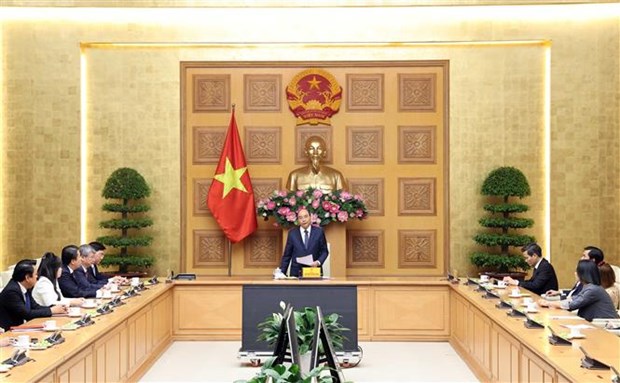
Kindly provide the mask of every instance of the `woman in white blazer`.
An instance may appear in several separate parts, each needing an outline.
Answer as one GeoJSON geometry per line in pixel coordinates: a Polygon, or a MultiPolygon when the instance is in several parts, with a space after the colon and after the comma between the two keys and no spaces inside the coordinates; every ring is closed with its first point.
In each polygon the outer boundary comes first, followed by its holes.
{"type": "Polygon", "coordinates": [[[62,305],[69,306],[81,306],[84,302],[84,298],[78,298],[72,299],[63,297],[62,293],[58,285],[58,279],[62,272],[60,258],[50,252],[48,252],[43,255],[38,271],[38,279],[32,291],[32,296],[37,303],[42,306],[62,305]]]}

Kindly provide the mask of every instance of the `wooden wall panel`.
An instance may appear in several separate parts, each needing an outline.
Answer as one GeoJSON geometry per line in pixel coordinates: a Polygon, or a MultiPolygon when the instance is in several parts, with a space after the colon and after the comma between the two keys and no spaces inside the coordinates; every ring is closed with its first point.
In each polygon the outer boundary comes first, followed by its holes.
{"type": "MultiPolygon", "coordinates": [[[[348,266],[338,258],[357,258],[346,247],[333,252],[331,269],[335,276],[439,276],[445,273],[449,257],[448,202],[449,61],[411,61],[392,62],[245,62],[181,62],[182,141],[181,270],[202,275],[228,275],[227,256],[219,250],[202,250],[192,233],[215,233],[220,229],[212,217],[204,211],[204,194],[196,191],[197,180],[204,182],[213,177],[216,163],[214,148],[220,146],[224,127],[230,120],[229,103],[236,103],[236,121],[242,138],[251,177],[258,180],[260,194],[265,195],[266,189],[260,180],[270,180],[271,185],[285,187],[289,172],[308,163],[301,148],[308,135],[319,135],[325,138],[328,148],[326,164],[339,170],[351,181],[350,190],[355,193],[369,192],[370,218],[364,221],[352,221],[346,224],[346,230],[380,230],[385,233],[380,254],[384,255],[383,261],[363,266],[349,262],[348,266]],[[284,89],[298,73],[312,67],[321,68],[331,73],[343,89],[341,108],[331,119],[331,125],[296,125],[296,118],[288,108],[284,89]],[[422,262],[412,261],[402,254],[411,250],[399,241],[399,232],[435,232],[432,259],[422,262]]],[[[239,242],[232,247],[231,269],[233,275],[268,275],[272,271],[249,261],[251,248],[239,242]]],[[[273,221],[263,222],[259,218],[259,230],[273,229],[273,221]]],[[[341,240],[332,238],[333,243],[341,240]]]]}

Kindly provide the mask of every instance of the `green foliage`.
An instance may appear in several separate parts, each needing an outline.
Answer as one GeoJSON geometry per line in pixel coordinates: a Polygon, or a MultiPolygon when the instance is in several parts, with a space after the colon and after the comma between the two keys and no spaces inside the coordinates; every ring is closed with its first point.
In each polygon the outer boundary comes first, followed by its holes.
{"type": "Polygon", "coordinates": [[[141,199],[150,196],[150,189],[145,180],[136,170],[129,168],[119,168],[111,174],[106,183],[101,195],[107,199],[141,199]]]}
{"type": "MultiPolygon", "coordinates": [[[[317,314],[315,308],[305,307],[300,311],[294,311],[299,350],[300,355],[307,353],[311,346],[317,314]]],[[[271,345],[275,345],[277,340],[283,315],[282,313],[274,313],[262,322],[257,325],[260,332],[258,339],[260,341],[264,341],[271,345]]],[[[341,317],[336,312],[328,315],[324,315],[324,322],[333,345],[336,350],[343,350],[343,343],[346,338],[341,334],[345,331],[349,331],[349,329],[342,326],[337,320],[341,317]]]]}
{"type": "Polygon", "coordinates": [[[265,383],[268,377],[272,378],[274,383],[310,383],[314,381],[318,383],[331,383],[332,379],[330,375],[320,377],[321,373],[327,368],[324,366],[317,367],[305,375],[302,375],[300,368],[297,364],[283,365],[282,364],[274,366],[275,357],[267,361],[256,376],[248,381],[242,380],[235,381],[234,383],[265,383]]]}
{"type": "Polygon", "coordinates": [[[520,247],[524,245],[535,241],[534,237],[527,235],[512,234],[492,233],[481,233],[474,236],[474,239],[478,244],[491,247],[496,246],[507,246],[520,247]]]}
{"type": "Polygon", "coordinates": [[[499,217],[484,217],[479,220],[480,225],[484,227],[497,228],[527,228],[533,226],[534,222],[532,219],[524,218],[519,218],[511,217],[507,218],[499,217]]]}
{"type": "Polygon", "coordinates": [[[150,210],[150,206],[143,204],[126,205],[122,204],[112,203],[107,203],[102,206],[102,210],[109,212],[128,213],[133,213],[146,212],[150,210]]]}
{"type": "Polygon", "coordinates": [[[106,236],[98,237],[97,240],[103,244],[109,246],[116,248],[127,247],[144,247],[148,246],[152,243],[153,237],[146,235],[140,236],[134,236],[130,237],[120,236],[106,236]]]}
{"type": "Polygon", "coordinates": [[[513,167],[501,167],[494,170],[488,175],[483,184],[481,192],[484,195],[508,197],[517,197],[522,198],[530,195],[530,189],[529,184],[524,174],[519,170],[513,167]]]}
{"type": "Polygon", "coordinates": [[[512,254],[505,256],[480,252],[472,253],[470,259],[475,266],[484,269],[493,269],[502,272],[506,272],[517,269],[527,269],[529,265],[521,255],[512,254]]]}
{"type": "Polygon", "coordinates": [[[128,219],[114,219],[100,222],[99,226],[102,228],[113,229],[120,229],[141,228],[148,227],[153,225],[153,220],[147,217],[146,218],[128,219]]]}
{"type": "Polygon", "coordinates": [[[516,197],[521,198],[530,195],[530,189],[527,179],[521,171],[513,167],[502,167],[492,170],[482,184],[481,195],[491,196],[492,203],[484,204],[484,210],[492,214],[489,216],[483,217],[478,221],[481,226],[491,230],[477,234],[473,238],[477,244],[496,249],[489,252],[475,252],[470,255],[470,260],[474,265],[487,271],[511,272],[518,269],[525,270],[530,268],[522,256],[509,253],[511,247],[520,247],[536,240],[533,236],[515,233],[516,230],[532,227],[534,223],[533,219],[511,216],[511,214],[525,212],[529,209],[527,205],[511,202],[509,197],[516,197]]]}
{"type": "Polygon", "coordinates": [[[121,199],[120,203],[105,203],[102,207],[103,211],[120,214],[120,217],[99,222],[101,228],[113,230],[120,230],[120,235],[102,235],[96,240],[109,247],[120,248],[120,254],[113,256],[106,256],[102,262],[105,265],[119,265],[120,273],[127,273],[129,265],[139,268],[149,268],[154,262],[154,258],[150,256],[142,256],[129,253],[128,248],[149,246],[154,239],[148,235],[131,235],[129,230],[136,231],[153,225],[153,219],[144,216],[136,217],[130,217],[130,215],[149,211],[150,207],[145,203],[136,203],[136,201],[150,196],[150,189],[144,178],[136,170],[129,168],[119,168],[112,173],[106,182],[101,195],[107,199],[121,199]]]}
{"type": "Polygon", "coordinates": [[[100,263],[104,266],[116,265],[123,266],[133,266],[141,268],[147,268],[153,265],[155,261],[154,257],[146,255],[125,256],[115,255],[106,255],[100,263]]]}
{"type": "Polygon", "coordinates": [[[527,205],[515,203],[501,203],[497,204],[484,204],[484,210],[493,213],[519,213],[528,211],[529,207],[527,205]]]}

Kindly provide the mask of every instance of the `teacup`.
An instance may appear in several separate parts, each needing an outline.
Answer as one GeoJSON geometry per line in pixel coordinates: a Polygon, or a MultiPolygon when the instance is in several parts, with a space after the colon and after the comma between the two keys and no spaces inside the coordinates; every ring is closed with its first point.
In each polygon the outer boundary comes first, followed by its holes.
{"type": "Polygon", "coordinates": [[[102,294],[102,297],[105,298],[111,298],[112,296],[112,292],[109,290],[104,290],[102,294]]]}
{"type": "MultiPolygon", "coordinates": [[[[81,313],[81,309],[78,307],[69,307],[68,310],[68,315],[71,316],[79,316],[81,313]]],[[[86,302],[85,303],[86,305],[86,302]]]]}
{"type": "Polygon", "coordinates": [[[140,283],[140,281],[139,277],[133,277],[131,280],[131,286],[138,286],[140,283]]]}
{"type": "Polygon", "coordinates": [[[497,282],[497,286],[500,287],[505,288],[507,285],[505,281],[500,281],[502,280],[498,281],[497,282]]]}
{"type": "Polygon", "coordinates": [[[103,292],[101,290],[97,290],[96,294],[96,298],[102,298],[103,292]]]}
{"type": "Polygon", "coordinates": [[[119,288],[117,284],[113,283],[114,284],[110,284],[110,291],[113,292],[118,292],[119,290],[119,288]]]}
{"type": "Polygon", "coordinates": [[[488,282],[489,280],[489,276],[487,275],[481,275],[480,277],[480,281],[483,282],[488,282]]]}
{"type": "MultiPolygon", "coordinates": [[[[94,299],[85,299],[83,306],[90,307],[91,307],[95,306],[95,302],[94,299]]],[[[100,291],[97,292],[100,293],[100,291]]]]}
{"type": "Polygon", "coordinates": [[[528,312],[536,312],[538,308],[537,309],[537,304],[534,302],[532,302],[528,304],[527,309],[528,312]]]}
{"type": "Polygon", "coordinates": [[[515,296],[519,296],[521,295],[520,292],[519,288],[514,288],[513,290],[512,288],[511,295],[515,296]]]}
{"type": "MultiPolygon", "coordinates": [[[[523,300],[523,304],[528,305],[528,306],[532,304],[533,302],[534,304],[533,298],[529,297],[524,297],[523,300]]],[[[519,293],[517,290],[517,294],[519,293]]]]}
{"type": "Polygon", "coordinates": [[[48,330],[52,330],[57,328],[57,324],[56,320],[48,320],[44,322],[44,329],[48,330]]]}
{"type": "Polygon", "coordinates": [[[16,339],[14,345],[17,347],[28,347],[30,344],[30,336],[28,335],[18,335],[16,339]]]}

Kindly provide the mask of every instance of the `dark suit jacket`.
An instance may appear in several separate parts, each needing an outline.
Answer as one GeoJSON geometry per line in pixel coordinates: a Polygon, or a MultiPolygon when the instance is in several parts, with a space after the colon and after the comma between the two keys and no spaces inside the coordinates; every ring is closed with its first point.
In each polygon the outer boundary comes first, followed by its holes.
{"type": "MultiPolygon", "coordinates": [[[[91,298],[96,296],[97,287],[86,285],[86,287],[81,287],[76,276],[79,270],[83,275],[84,271],[80,267],[72,273],[71,273],[67,265],[62,265],[62,274],[58,281],[61,290],[63,295],[68,298],[78,298],[82,297],[87,298],[91,298]]],[[[84,274],[83,278],[87,277],[84,274]]]]}
{"type": "Polygon", "coordinates": [[[558,290],[558,281],[553,267],[547,260],[543,258],[538,266],[533,273],[532,278],[519,284],[522,287],[536,294],[541,295],[545,293],[549,290],[558,290]]]}
{"type": "Polygon", "coordinates": [[[291,263],[290,276],[300,276],[301,268],[305,266],[297,263],[297,257],[312,254],[313,260],[321,262],[321,272],[322,266],[325,262],[328,256],[327,242],[322,228],[318,226],[312,226],[307,249],[304,245],[299,226],[288,231],[287,239],[280,267],[284,274],[291,263]]]}
{"type": "Polygon", "coordinates": [[[86,274],[88,278],[88,281],[92,284],[96,284],[100,286],[105,286],[108,282],[108,278],[100,273],[96,265],[92,265],[92,266],[88,268],[86,274]]]}
{"type": "Polygon", "coordinates": [[[11,279],[0,294],[0,327],[9,330],[11,326],[18,326],[31,319],[42,317],[50,317],[52,313],[50,308],[38,305],[31,295],[31,290],[26,291],[30,298],[31,306],[30,310],[27,309],[25,300],[18,282],[11,279]]]}

